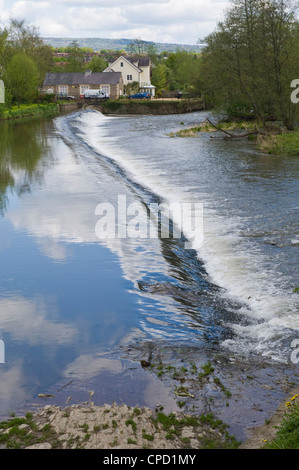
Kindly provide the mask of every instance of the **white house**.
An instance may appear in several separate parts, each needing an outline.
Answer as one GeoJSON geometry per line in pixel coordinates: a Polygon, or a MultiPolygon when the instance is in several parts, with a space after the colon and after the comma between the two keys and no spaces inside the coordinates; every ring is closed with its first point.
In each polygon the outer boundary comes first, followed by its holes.
{"type": "Polygon", "coordinates": [[[155,87],[151,83],[150,75],[151,65],[150,59],[147,57],[130,57],[120,56],[105,69],[104,72],[121,72],[124,86],[131,83],[136,82],[139,84],[140,91],[149,92],[153,97],[155,94],[155,87]]]}

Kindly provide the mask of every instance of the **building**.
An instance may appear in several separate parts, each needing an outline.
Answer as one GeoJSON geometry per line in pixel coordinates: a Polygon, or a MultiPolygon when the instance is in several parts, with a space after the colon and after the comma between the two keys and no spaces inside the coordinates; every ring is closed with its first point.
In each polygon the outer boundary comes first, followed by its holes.
{"type": "Polygon", "coordinates": [[[79,99],[87,89],[99,89],[106,93],[111,99],[118,99],[123,92],[123,83],[122,74],[118,72],[107,73],[103,72],[70,72],[66,73],[47,73],[42,88],[42,92],[47,93],[53,93],[66,95],[75,97],[75,99],[79,99]]]}
{"type": "Polygon", "coordinates": [[[126,85],[131,84],[137,82],[141,91],[147,92],[151,94],[151,96],[155,96],[155,87],[151,83],[151,65],[150,58],[146,57],[130,57],[120,56],[110,64],[104,71],[104,73],[108,72],[113,73],[120,72],[122,75],[124,87],[123,94],[125,94],[125,89],[126,85]]]}

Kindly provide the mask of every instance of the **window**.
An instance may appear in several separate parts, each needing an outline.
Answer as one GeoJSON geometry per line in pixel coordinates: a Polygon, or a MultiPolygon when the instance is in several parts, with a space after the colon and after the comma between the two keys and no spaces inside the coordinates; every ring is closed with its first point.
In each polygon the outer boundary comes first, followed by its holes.
{"type": "Polygon", "coordinates": [[[107,95],[105,96],[109,96],[110,94],[110,86],[108,85],[105,86],[104,84],[102,87],[101,85],[101,90],[107,95]]]}
{"type": "Polygon", "coordinates": [[[58,89],[59,91],[59,93],[66,95],[68,94],[68,86],[66,85],[59,85],[58,89]]]}
{"type": "Polygon", "coordinates": [[[132,75],[127,75],[127,79],[128,81],[132,81],[132,75]]]}
{"type": "Polygon", "coordinates": [[[123,67],[123,62],[122,63],[121,61],[120,66],[123,67]]]}
{"type": "Polygon", "coordinates": [[[80,95],[84,95],[85,91],[89,89],[89,85],[80,85],[80,95]]]}

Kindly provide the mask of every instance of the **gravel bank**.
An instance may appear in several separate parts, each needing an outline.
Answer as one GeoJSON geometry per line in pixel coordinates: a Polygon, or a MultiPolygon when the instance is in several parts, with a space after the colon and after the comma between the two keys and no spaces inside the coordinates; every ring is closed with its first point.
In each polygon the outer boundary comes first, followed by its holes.
{"type": "Polygon", "coordinates": [[[74,405],[64,408],[53,405],[47,405],[37,412],[23,419],[15,418],[10,420],[10,424],[0,430],[0,438],[4,447],[9,448],[18,443],[17,448],[34,449],[198,449],[205,448],[213,443],[218,447],[226,446],[230,441],[225,429],[221,423],[210,419],[202,420],[176,412],[166,415],[158,409],[154,411],[148,408],[132,408],[125,405],[113,405],[95,406],[92,402],[88,405],[74,405]]]}
{"type": "MultiPolygon", "coordinates": [[[[51,394],[41,394],[43,400],[50,400],[51,404],[46,403],[33,407],[34,411],[21,418],[10,418],[0,424],[0,448],[87,449],[189,449],[223,448],[257,449],[262,447],[264,441],[273,439],[286,410],[285,404],[291,396],[298,394],[284,367],[278,368],[274,371],[265,364],[251,364],[232,357],[210,356],[199,355],[193,348],[176,348],[172,346],[149,343],[140,347],[131,347],[122,349],[122,356],[129,360],[128,368],[132,376],[127,375],[122,379],[118,376],[118,384],[121,388],[124,400],[120,403],[98,400],[101,389],[107,382],[107,376],[93,393],[87,387],[93,384],[86,384],[84,396],[88,393],[90,399],[70,403],[71,395],[75,390],[68,384],[59,389],[56,397],[51,394]],[[133,380],[135,387],[144,377],[151,378],[149,390],[151,402],[161,404],[152,406],[144,405],[126,404],[124,386],[130,380],[130,388],[133,380]],[[170,393],[161,393],[160,384],[170,393]]],[[[115,376],[112,383],[115,387],[115,376]]],[[[293,378],[293,370],[289,375],[293,378]]]]}

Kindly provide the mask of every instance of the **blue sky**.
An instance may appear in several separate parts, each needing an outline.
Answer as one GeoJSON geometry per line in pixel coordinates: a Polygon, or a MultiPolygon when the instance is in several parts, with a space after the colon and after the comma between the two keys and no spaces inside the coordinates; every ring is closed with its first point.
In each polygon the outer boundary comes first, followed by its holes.
{"type": "Polygon", "coordinates": [[[229,2],[225,0],[147,0],[142,2],[137,0],[19,0],[0,0],[0,23],[2,27],[8,23],[10,18],[25,19],[28,24],[33,24],[39,28],[40,35],[44,37],[92,37],[142,39],[163,42],[193,44],[214,30],[217,22],[223,18],[223,13],[229,2]]]}

